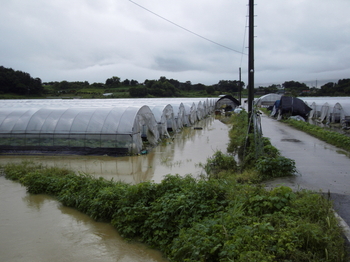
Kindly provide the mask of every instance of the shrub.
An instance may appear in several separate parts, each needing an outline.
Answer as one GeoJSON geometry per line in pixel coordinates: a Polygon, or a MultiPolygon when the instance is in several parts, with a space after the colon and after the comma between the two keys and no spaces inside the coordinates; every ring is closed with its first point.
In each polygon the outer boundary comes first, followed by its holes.
{"type": "Polygon", "coordinates": [[[213,156],[207,159],[207,163],[204,165],[204,169],[206,172],[209,178],[219,178],[219,173],[223,171],[237,172],[238,167],[235,159],[233,155],[229,155],[225,154],[220,151],[216,151],[213,156]]]}
{"type": "Polygon", "coordinates": [[[296,170],[295,165],[295,161],[284,157],[282,156],[278,156],[273,158],[271,157],[261,156],[256,162],[256,163],[255,167],[257,171],[261,176],[264,179],[269,179],[279,177],[289,176],[295,174],[296,170]]]}

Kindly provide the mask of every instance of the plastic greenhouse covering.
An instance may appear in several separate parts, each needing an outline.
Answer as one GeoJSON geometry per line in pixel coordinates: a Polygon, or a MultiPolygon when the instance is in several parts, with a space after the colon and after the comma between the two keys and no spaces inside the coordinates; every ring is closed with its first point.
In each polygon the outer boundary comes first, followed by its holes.
{"type": "Polygon", "coordinates": [[[335,122],[346,123],[350,123],[350,101],[349,97],[300,97],[312,110],[309,115],[309,118],[318,120],[319,121],[324,121],[330,123],[330,122],[335,123],[335,122]]]}
{"type": "Polygon", "coordinates": [[[230,95],[225,95],[227,96],[223,96],[217,101],[216,106],[217,109],[225,109],[225,111],[229,111],[233,110],[240,105],[240,102],[236,99],[230,95]]]}
{"type": "Polygon", "coordinates": [[[138,154],[146,147],[143,141],[147,140],[150,145],[154,146],[164,137],[169,137],[168,129],[175,132],[186,126],[190,126],[214,111],[217,98],[171,98],[167,99],[66,99],[0,100],[0,153],[40,153],[47,154],[54,153],[119,155],[138,154]]]}
{"type": "Polygon", "coordinates": [[[282,95],[278,94],[275,94],[274,93],[270,94],[264,95],[254,100],[254,104],[259,107],[266,107],[273,106],[276,100],[280,100],[282,95]]]}

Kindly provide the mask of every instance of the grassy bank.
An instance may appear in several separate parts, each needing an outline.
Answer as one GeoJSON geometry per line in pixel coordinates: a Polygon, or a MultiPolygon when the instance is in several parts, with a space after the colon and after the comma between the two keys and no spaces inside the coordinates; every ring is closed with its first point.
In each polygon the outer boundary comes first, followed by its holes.
{"type": "Polygon", "coordinates": [[[172,261],[344,261],[345,254],[343,240],[329,201],[321,196],[307,191],[293,192],[287,187],[279,187],[269,192],[260,186],[237,183],[236,179],[222,178],[204,178],[197,180],[192,177],[168,176],[159,184],[146,182],[134,185],[94,178],[87,175],[78,175],[66,169],[48,168],[24,161],[21,165],[9,164],[3,167],[7,178],[17,181],[26,186],[29,193],[54,195],[63,205],[77,209],[99,221],[110,222],[125,238],[139,240],[161,251],[172,261]]]}
{"type": "Polygon", "coordinates": [[[347,151],[350,153],[350,137],[330,130],[326,130],[323,128],[306,122],[293,120],[291,119],[287,119],[289,120],[285,120],[285,123],[292,126],[313,136],[330,144],[347,151]]]}

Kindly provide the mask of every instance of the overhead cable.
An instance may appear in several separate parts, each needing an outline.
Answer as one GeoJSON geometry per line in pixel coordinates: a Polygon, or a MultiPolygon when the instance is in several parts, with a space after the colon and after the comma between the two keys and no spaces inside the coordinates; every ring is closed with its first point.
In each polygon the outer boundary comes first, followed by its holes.
{"type": "Polygon", "coordinates": [[[133,1],[132,0],[128,0],[132,3],[147,11],[160,18],[182,29],[194,35],[219,46],[229,50],[244,55],[248,55],[244,53],[231,48],[216,42],[207,38],[192,31],[180,25],[175,23],[156,13],[133,1]]]}

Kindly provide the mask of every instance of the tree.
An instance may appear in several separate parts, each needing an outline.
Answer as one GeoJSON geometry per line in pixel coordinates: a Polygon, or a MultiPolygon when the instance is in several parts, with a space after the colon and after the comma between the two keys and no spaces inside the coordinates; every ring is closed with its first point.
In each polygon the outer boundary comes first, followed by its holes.
{"type": "Polygon", "coordinates": [[[215,93],[215,88],[212,86],[208,86],[206,89],[207,94],[211,95],[215,93]]]}
{"type": "Polygon", "coordinates": [[[309,88],[305,83],[301,83],[296,81],[287,81],[282,84],[282,85],[286,91],[290,92],[293,96],[295,96],[299,95],[305,90],[309,90],[309,88]]]}
{"type": "Polygon", "coordinates": [[[184,83],[180,83],[179,88],[182,90],[186,91],[190,91],[192,89],[192,85],[191,81],[187,81],[184,83]]]}
{"type": "Polygon", "coordinates": [[[32,78],[29,73],[24,72],[20,71],[16,71],[11,68],[6,68],[0,65],[0,91],[3,93],[13,93],[22,95],[37,94],[41,94],[43,91],[42,83],[40,78],[32,78]]]}
{"type": "Polygon", "coordinates": [[[137,86],[138,85],[138,81],[132,79],[130,82],[130,85],[133,86],[137,86]]]}
{"type": "Polygon", "coordinates": [[[142,86],[138,87],[134,86],[136,87],[131,87],[129,90],[129,95],[132,97],[146,97],[147,95],[147,90],[146,88],[142,86]]]}
{"type": "Polygon", "coordinates": [[[238,92],[239,90],[240,82],[236,80],[232,81],[233,80],[220,80],[217,85],[218,92],[219,91],[223,92],[227,92],[231,93],[234,92],[238,92]]]}
{"type": "Polygon", "coordinates": [[[192,89],[196,91],[205,91],[206,90],[206,86],[200,83],[194,85],[192,85],[192,89]]]}
{"type": "Polygon", "coordinates": [[[66,90],[70,88],[70,83],[67,82],[69,81],[63,80],[65,81],[61,81],[59,87],[60,85],[60,89],[62,90],[66,90]]]}
{"type": "Polygon", "coordinates": [[[130,85],[133,86],[137,86],[139,84],[138,81],[132,79],[130,82],[130,85]]]}
{"type": "Polygon", "coordinates": [[[334,88],[335,84],[333,82],[329,82],[321,86],[321,88],[318,93],[322,96],[332,96],[334,92],[334,88]]]}
{"type": "Polygon", "coordinates": [[[112,77],[107,79],[105,83],[106,86],[113,87],[118,87],[120,84],[120,78],[116,76],[114,76],[112,77]]]}

